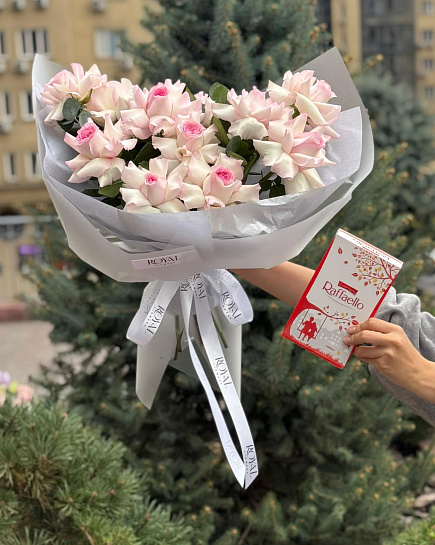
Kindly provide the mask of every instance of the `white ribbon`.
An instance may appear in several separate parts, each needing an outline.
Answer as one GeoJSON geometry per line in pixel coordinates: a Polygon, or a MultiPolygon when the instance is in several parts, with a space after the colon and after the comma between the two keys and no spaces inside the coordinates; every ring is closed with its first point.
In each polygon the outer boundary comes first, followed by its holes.
{"type": "Polygon", "coordinates": [[[240,283],[227,270],[218,269],[195,275],[184,281],[155,281],[144,299],[127,332],[127,337],[138,345],[144,346],[154,337],[171,302],[178,292],[179,295],[189,350],[195,371],[206,393],[228,463],[241,486],[248,487],[258,474],[258,464],[251,432],[225,358],[213,320],[209,298],[210,293],[216,290],[217,285],[220,289],[220,306],[224,315],[232,325],[239,325],[252,321],[253,311],[250,302],[240,283]],[[189,330],[190,319],[193,308],[194,302],[201,339],[211,367],[233,422],[242,452],[241,458],[232,439],[218,402],[193,344],[189,330]]]}

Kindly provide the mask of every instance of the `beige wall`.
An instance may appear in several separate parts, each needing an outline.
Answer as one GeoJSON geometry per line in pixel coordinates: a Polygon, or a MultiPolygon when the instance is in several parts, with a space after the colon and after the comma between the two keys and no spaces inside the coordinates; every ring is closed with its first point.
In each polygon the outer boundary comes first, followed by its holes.
{"type": "MultiPolygon", "coordinates": [[[[102,2],[106,7],[102,12],[94,12],[91,6],[93,0],[49,0],[47,9],[38,9],[35,0],[24,1],[25,9],[15,11],[13,0],[3,0],[4,8],[0,10],[0,32],[3,32],[6,56],[0,56],[0,124],[2,113],[2,92],[8,92],[13,116],[11,132],[4,134],[0,131],[0,215],[9,209],[22,214],[24,205],[49,202],[49,197],[39,176],[31,176],[26,167],[26,152],[37,152],[35,125],[32,119],[22,119],[20,96],[22,92],[31,90],[31,69],[32,57],[24,59],[21,50],[21,30],[47,29],[49,50],[47,56],[52,60],[67,67],[73,62],[82,63],[86,70],[94,63],[98,64],[102,72],[107,74],[110,79],[130,78],[134,83],[138,77],[136,70],[121,71],[118,58],[100,57],[95,47],[95,33],[98,29],[119,31],[123,30],[128,38],[135,42],[149,41],[152,37],[139,24],[144,15],[144,5],[150,5],[152,0],[106,0],[102,2]],[[5,171],[5,154],[16,153],[16,178],[8,181],[5,171]],[[27,61],[23,66],[24,73],[18,73],[15,68],[16,61],[27,61]]],[[[0,301],[10,299],[23,290],[28,290],[17,268],[18,259],[17,246],[30,241],[32,237],[32,228],[28,226],[21,237],[13,242],[0,240],[0,301]]]]}
{"type": "Polygon", "coordinates": [[[360,69],[362,60],[361,12],[360,0],[331,0],[331,28],[334,45],[338,47],[343,56],[349,57],[348,67],[351,72],[360,69]]]}

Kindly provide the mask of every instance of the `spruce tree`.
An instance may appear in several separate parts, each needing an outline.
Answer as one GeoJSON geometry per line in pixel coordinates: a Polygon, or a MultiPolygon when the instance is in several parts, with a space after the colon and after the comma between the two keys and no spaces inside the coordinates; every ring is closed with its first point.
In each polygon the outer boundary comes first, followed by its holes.
{"type": "Polygon", "coordinates": [[[289,69],[293,70],[315,57],[327,39],[325,24],[315,25],[315,1],[293,0],[217,0],[211,3],[200,0],[160,0],[158,9],[148,7],[141,25],[154,35],[154,42],[139,44],[130,44],[128,48],[135,56],[136,62],[141,70],[143,82],[156,82],[166,78],[184,81],[193,92],[206,90],[217,81],[240,92],[242,88],[250,89],[255,85],[261,88],[266,87],[269,80],[277,80],[289,69]]]}
{"type": "MultiPolygon", "coordinates": [[[[414,428],[408,411],[373,383],[364,364],[353,361],[341,372],[280,337],[291,309],[251,286],[246,286],[254,306],[255,318],[244,330],[242,401],[255,438],[260,465],[260,476],[246,493],[237,486],[222,453],[204,393],[195,380],[168,368],[151,411],[144,410],[134,394],[135,346],[125,340],[126,329],[139,305],[143,284],[117,284],[77,259],[64,243],[64,234],[53,225],[45,228],[46,264],[33,269],[41,300],[34,307],[40,317],[53,323],[53,341],[70,343],[71,349],[58,357],[52,368],[46,368],[41,383],[49,390],[54,400],[65,397],[90,421],[98,422],[107,434],[117,436],[128,446],[130,459],[140,468],[145,468],[153,497],[172,505],[175,512],[184,512],[193,525],[206,516],[213,520],[214,530],[197,528],[197,544],[229,545],[238,543],[250,545],[323,543],[321,545],[378,544],[395,529],[401,513],[433,467],[431,457],[425,452],[398,465],[388,447],[397,433],[414,428]],[[63,261],[69,266],[66,274],[55,266],[63,261]]],[[[277,68],[278,73],[301,65],[318,53],[323,37],[309,17],[312,7],[303,2],[218,2],[230,8],[212,11],[198,0],[163,2],[164,16],[148,14],[144,24],[155,30],[155,43],[137,46],[136,53],[146,61],[144,76],[150,81],[181,77],[194,91],[216,80],[238,89],[278,77],[262,70],[261,60],[269,55],[276,64],[282,60],[275,47],[282,47],[282,35],[271,31],[271,7],[285,5],[288,11],[277,9],[274,22],[278,30],[285,27],[287,41],[294,45],[293,56],[277,68]],[[262,53],[242,56],[247,73],[256,75],[247,85],[231,62],[230,47],[225,63],[219,64],[209,42],[215,28],[236,28],[242,44],[262,32],[262,53]],[[203,67],[201,79],[190,77],[198,72],[180,73],[187,66],[203,67]],[[244,27],[236,15],[250,12],[254,15],[244,27]],[[158,32],[163,19],[172,24],[158,32]],[[194,47],[192,35],[203,45],[194,47]],[[209,80],[207,70],[214,66],[209,80]]],[[[406,261],[397,283],[398,290],[413,292],[430,242],[416,238],[411,248],[408,242],[414,237],[415,223],[410,213],[398,213],[391,204],[410,180],[409,174],[395,171],[399,156],[406,157],[410,147],[396,146],[380,153],[373,174],[363,183],[345,209],[314,239],[297,261],[315,269],[337,228],[342,227],[406,261]]]]}
{"type": "Polygon", "coordinates": [[[99,433],[85,426],[75,413],[68,414],[59,408],[48,404],[16,406],[9,399],[0,409],[0,541],[2,545],[152,545],[159,543],[182,545],[193,545],[194,532],[192,527],[172,515],[169,509],[147,499],[146,481],[131,469],[126,468],[123,459],[125,447],[118,442],[100,437],[99,433]]]}
{"type": "Polygon", "coordinates": [[[388,75],[380,76],[373,73],[366,73],[356,79],[357,86],[366,107],[369,113],[374,131],[374,139],[377,149],[391,149],[401,142],[406,142],[408,147],[407,152],[399,155],[395,169],[402,171],[406,171],[409,175],[408,183],[404,184],[402,190],[395,199],[395,209],[402,211],[407,211],[412,213],[416,222],[416,236],[422,233],[433,238],[435,234],[435,178],[431,165],[435,159],[435,148],[433,144],[433,132],[434,120],[422,103],[412,96],[412,91],[403,86],[392,85],[392,77],[388,75]]]}

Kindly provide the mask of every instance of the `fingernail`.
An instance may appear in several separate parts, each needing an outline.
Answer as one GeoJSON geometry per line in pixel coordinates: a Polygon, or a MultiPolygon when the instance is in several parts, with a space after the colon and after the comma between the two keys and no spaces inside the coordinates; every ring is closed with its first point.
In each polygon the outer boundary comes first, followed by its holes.
{"type": "Polygon", "coordinates": [[[356,328],[355,326],[350,326],[347,331],[348,331],[349,334],[353,334],[355,332],[356,328]]]}
{"type": "Polygon", "coordinates": [[[350,337],[346,336],[343,340],[343,343],[348,345],[348,343],[349,345],[351,340],[350,337]]]}

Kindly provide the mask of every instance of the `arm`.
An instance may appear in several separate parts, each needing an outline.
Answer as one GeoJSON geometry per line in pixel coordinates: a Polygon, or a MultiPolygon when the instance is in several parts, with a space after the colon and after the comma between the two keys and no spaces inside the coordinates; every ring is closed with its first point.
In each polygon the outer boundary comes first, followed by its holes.
{"type": "Polygon", "coordinates": [[[305,267],[289,262],[285,262],[270,269],[236,269],[232,271],[246,280],[267,292],[294,308],[303,294],[313,275],[314,271],[305,267]]]}
{"type": "MultiPolygon", "coordinates": [[[[376,362],[377,357],[366,357],[375,354],[363,352],[365,347],[359,347],[355,355],[364,361],[372,359],[373,365],[369,365],[370,372],[381,386],[430,423],[435,426],[435,317],[425,312],[421,312],[420,301],[415,295],[403,294],[397,295],[393,287],[391,288],[377,314],[377,323],[385,324],[389,333],[396,332],[393,336],[387,337],[399,348],[391,351],[395,356],[376,362]],[[402,354],[402,348],[406,348],[406,355],[402,354]]],[[[238,275],[295,308],[312,277],[314,271],[288,261],[270,269],[247,269],[233,270],[238,275]]],[[[384,342],[382,351],[391,352],[384,342]]],[[[358,332],[351,330],[350,336],[358,332]]]]}
{"type": "Polygon", "coordinates": [[[386,390],[433,426],[435,426],[435,398],[434,394],[435,386],[435,317],[426,312],[422,312],[419,298],[415,295],[405,294],[396,294],[395,289],[391,287],[376,316],[389,326],[395,325],[400,327],[415,349],[422,360],[414,359],[411,351],[409,355],[411,360],[410,367],[419,370],[406,377],[407,371],[398,368],[402,360],[395,361],[396,373],[388,378],[378,366],[369,365],[370,372],[375,380],[386,390]],[[414,374],[419,376],[416,378],[411,378],[414,374]],[[395,381],[398,376],[399,386],[395,381]]]}

